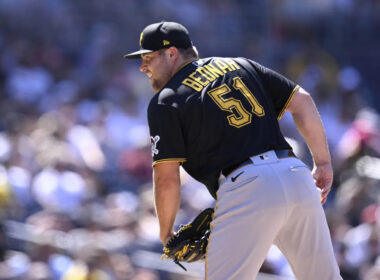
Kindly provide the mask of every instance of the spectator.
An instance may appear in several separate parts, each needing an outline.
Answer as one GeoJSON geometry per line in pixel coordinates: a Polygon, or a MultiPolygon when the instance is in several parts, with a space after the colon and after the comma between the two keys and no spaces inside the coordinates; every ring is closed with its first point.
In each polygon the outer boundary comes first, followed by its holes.
{"type": "MultiPolygon", "coordinates": [[[[126,49],[132,48],[145,19],[182,21],[193,29],[202,28],[207,35],[196,39],[201,56],[207,56],[204,50],[226,56],[243,55],[268,65],[305,85],[315,98],[325,124],[334,161],[335,175],[333,190],[325,207],[336,254],[344,279],[377,279],[379,274],[379,199],[380,133],[378,64],[380,40],[376,33],[380,26],[378,1],[368,1],[364,4],[359,0],[331,1],[221,1],[179,1],[165,0],[158,2],[112,0],[108,3],[97,1],[20,0],[16,1],[0,1],[0,93],[2,97],[0,127],[0,226],[0,279],[82,279],[90,277],[97,279],[167,279],[171,277],[162,262],[162,271],[142,267],[133,256],[140,249],[161,253],[151,189],[151,156],[145,113],[150,96],[150,86],[132,65],[125,65],[122,56],[126,49]],[[232,40],[223,41],[226,35],[232,40]]],[[[184,195],[177,224],[185,223],[200,210],[214,204],[203,186],[192,180],[184,173],[182,179],[184,195]]],[[[282,129],[299,157],[309,162],[310,158],[300,137],[285,116],[281,124],[282,129]]],[[[274,248],[263,267],[264,271],[291,276],[289,266],[274,248]]]]}

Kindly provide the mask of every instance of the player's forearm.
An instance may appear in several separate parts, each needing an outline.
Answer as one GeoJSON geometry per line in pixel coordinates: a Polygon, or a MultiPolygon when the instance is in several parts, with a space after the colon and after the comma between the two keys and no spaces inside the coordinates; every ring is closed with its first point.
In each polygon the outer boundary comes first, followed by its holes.
{"type": "Polygon", "coordinates": [[[291,112],[295,123],[297,128],[301,134],[304,138],[312,154],[315,165],[319,165],[329,163],[331,162],[331,160],[327,142],[324,129],[323,124],[320,117],[316,107],[311,97],[304,91],[298,98],[297,110],[291,112]]]}
{"type": "Polygon", "coordinates": [[[155,208],[157,216],[159,221],[160,231],[160,239],[163,244],[166,239],[172,235],[173,231],[173,226],[177,212],[179,208],[180,204],[180,183],[179,176],[175,176],[167,177],[154,174],[154,188],[155,208]]]}

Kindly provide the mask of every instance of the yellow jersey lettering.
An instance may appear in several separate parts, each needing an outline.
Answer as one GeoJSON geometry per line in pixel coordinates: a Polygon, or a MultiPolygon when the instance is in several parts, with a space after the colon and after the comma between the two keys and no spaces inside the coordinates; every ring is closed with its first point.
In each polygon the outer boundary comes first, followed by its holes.
{"type": "Polygon", "coordinates": [[[231,59],[226,59],[226,60],[228,64],[232,69],[231,71],[235,70],[240,69],[239,65],[234,61],[231,59]]]}
{"type": "Polygon", "coordinates": [[[226,69],[230,71],[231,71],[231,70],[227,64],[220,60],[215,60],[215,64],[225,73],[227,73],[226,69]]]}
{"type": "Polygon", "coordinates": [[[187,78],[183,80],[182,83],[183,84],[190,87],[195,90],[199,92],[203,89],[203,86],[200,84],[189,78],[187,78]]]}
{"type": "Polygon", "coordinates": [[[186,85],[199,92],[205,87],[218,78],[230,71],[235,71],[241,68],[236,62],[231,59],[218,59],[207,65],[200,67],[190,74],[187,78],[182,81],[182,84],[186,85]]]}
{"type": "Polygon", "coordinates": [[[209,72],[203,67],[201,67],[196,70],[196,71],[204,77],[209,81],[211,82],[215,80],[216,79],[214,75],[213,75],[209,72]]]}
{"type": "Polygon", "coordinates": [[[220,76],[223,76],[223,72],[221,71],[215,66],[211,64],[207,65],[205,65],[205,68],[217,78],[220,76]]]}
{"type": "Polygon", "coordinates": [[[209,82],[208,80],[205,81],[201,79],[202,75],[201,77],[195,76],[197,73],[195,72],[192,73],[188,76],[200,84],[204,86],[205,86],[210,83],[209,82]]]}

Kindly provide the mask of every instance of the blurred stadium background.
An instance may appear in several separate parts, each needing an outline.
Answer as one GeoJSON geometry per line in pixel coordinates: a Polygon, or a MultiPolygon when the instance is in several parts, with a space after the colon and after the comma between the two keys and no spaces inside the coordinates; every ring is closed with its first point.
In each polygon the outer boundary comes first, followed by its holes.
{"type": "MultiPolygon", "coordinates": [[[[274,69],[291,78],[312,93],[320,110],[326,129],[334,163],[335,175],[333,190],[325,207],[336,256],[345,280],[380,280],[380,117],[380,0],[240,0],[160,0],[91,0],[0,0],[0,279],[55,280],[115,280],[201,279],[202,266],[193,265],[188,274],[180,274],[180,269],[172,263],[159,261],[161,248],[151,194],[151,159],[146,118],[146,107],[152,94],[148,81],[138,70],[138,62],[125,62],[123,54],[138,47],[139,34],[145,25],[161,20],[178,21],[187,26],[201,56],[245,56],[274,69]]],[[[214,204],[205,188],[183,173],[183,200],[176,224],[185,223],[200,210],[214,204]]],[[[262,279],[287,279],[293,275],[286,261],[274,246],[270,251],[262,269],[262,279]]],[[[281,121],[281,127],[298,155],[311,166],[310,156],[304,143],[292,124],[288,114],[281,121]]]]}

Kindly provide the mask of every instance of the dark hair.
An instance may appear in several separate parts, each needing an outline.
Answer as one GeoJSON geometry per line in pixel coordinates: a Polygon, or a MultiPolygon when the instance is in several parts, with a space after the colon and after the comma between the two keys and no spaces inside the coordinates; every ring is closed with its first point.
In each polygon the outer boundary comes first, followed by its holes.
{"type": "Polygon", "coordinates": [[[184,49],[180,48],[178,49],[181,54],[185,59],[194,58],[199,58],[198,52],[196,48],[194,46],[184,49]]]}
{"type": "MultiPolygon", "coordinates": [[[[198,53],[198,52],[195,46],[190,47],[185,49],[183,48],[177,48],[179,52],[184,59],[199,58],[198,53]]],[[[163,49],[158,50],[158,54],[161,55],[164,53],[167,48],[163,48],[163,49]]]]}

